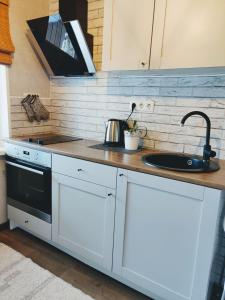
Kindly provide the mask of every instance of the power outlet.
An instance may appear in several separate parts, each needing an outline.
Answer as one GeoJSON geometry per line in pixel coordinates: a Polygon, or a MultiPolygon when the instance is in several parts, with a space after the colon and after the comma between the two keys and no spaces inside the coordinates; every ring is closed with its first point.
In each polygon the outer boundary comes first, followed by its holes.
{"type": "Polygon", "coordinates": [[[132,100],[134,101],[130,101],[130,111],[132,108],[132,103],[135,103],[136,105],[135,110],[133,111],[140,112],[147,112],[151,113],[154,112],[154,101],[152,100],[132,100]]]}
{"type": "Polygon", "coordinates": [[[144,104],[144,111],[146,112],[153,113],[154,111],[154,101],[152,100],[147,100],[149,101],[145,101],[144,104]]]}

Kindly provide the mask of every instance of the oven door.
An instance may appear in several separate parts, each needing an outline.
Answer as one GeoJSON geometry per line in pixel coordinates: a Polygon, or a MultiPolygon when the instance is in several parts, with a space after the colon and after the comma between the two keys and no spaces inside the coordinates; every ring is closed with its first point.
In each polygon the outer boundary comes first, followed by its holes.
{"type": "Polygon", "coordinates": [[[51,223],[51,212],[52,208],[51,201],[51,169],[20,160],[15,158],[7,157],[6,160],[7,191],[7,200],[8,204],[22,210],[43,220],[51,223]]]}

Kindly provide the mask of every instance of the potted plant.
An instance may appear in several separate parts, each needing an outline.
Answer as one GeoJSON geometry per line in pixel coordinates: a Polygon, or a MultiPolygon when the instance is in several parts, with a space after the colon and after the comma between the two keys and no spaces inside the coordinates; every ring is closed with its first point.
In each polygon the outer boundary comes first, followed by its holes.
{"type": "Polygon", "coordinates": [[[130,121],[128,125],[128,130],[127,128],[124,132],[125,140],[125,149],[130,150],[137,150],[138,148],[140,139],[141,131],[138,127],[137,122],[135,119],[134,121],[130,121]]]}

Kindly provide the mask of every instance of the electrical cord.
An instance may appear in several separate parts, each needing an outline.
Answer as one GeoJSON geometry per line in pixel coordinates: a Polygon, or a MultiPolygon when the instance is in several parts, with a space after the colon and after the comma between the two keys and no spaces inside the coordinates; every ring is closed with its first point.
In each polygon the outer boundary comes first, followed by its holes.
{"type": "Polygon", "coordinates": [[[135,108],[136,108],[136,103],[132,103],[131,109],[132,108],[131,112],[128,117],[126,121],[126,124],[133,113],[135,108]]]}

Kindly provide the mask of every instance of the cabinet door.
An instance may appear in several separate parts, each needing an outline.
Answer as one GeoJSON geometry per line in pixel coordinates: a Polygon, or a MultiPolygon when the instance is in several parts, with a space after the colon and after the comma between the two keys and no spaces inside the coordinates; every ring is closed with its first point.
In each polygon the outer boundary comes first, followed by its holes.
{"type": "Polygon", "coordinates": [[[103,53],[103,70],[124,70],[147,69],[149,68],[150,53],[154,7],[154,0],[109,0],[105,0],[104,5],[105,9],[104,16],[104,30],[103,53]]]}
{"type": "Polygon", "coordinates": [[[75,257],[83,259],[90,263],[103,267],[111,271],[112,263],[113,233],[114,229],[115,191],[94,184],[79,180],[55,173],[53,173],[53,204],[52,229],[53,241],[71,251],[75,257]]]}
{"type": "Polygon", "coordinates": [[[220,191],[209,189],[199,186],[158,177],[119,169],[118,178],[118,188],[116,204],[114,251],[113,260],[113,271],[127,280],[148,291],[148,295],[156,299],[175,300],[205,300],[214,250],[217,221],[219,217],[220,191]]]}
{"type": "Polygon", "coordinates": [[[225,20],[224,16],[225,12],[225,0],[219,0],[156,0],[154,23],[151,58],[150,69],[152,69],[204,67],[225,66],[225,41],[224,36],[225,20]]]}

